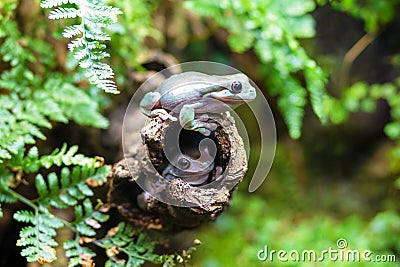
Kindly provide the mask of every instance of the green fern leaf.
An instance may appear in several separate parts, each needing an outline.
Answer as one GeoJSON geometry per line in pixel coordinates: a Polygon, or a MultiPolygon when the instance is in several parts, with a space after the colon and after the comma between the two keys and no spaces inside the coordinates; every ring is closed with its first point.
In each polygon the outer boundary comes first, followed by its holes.
{"type": "Polygon", "coordinates": [[[324,99],[328,96],[324,89],[326,82],[326,73],[324,73],[322,69],[318,67],[314,61],[309,61],[306,68],[304,72],[308,90],[310,94],[310,101],[314,112],[323,124],[327,123],[327,115],[324,111],[324,99]]]}
{"type": "Polygon", "coordinates": [[[14,213],[13,217],[16,221],[28,223],[34,223],[35,219],[35,214],[33,212],[24,210],[21,210],[14,213]]]}
{"type": "Polygon", "coordinates": [[[96,244],[103,248],[108,249],[116,247],[122,252],[128,256],[128,259],[124,260],[115,257],[111,258],[106,262],[106,266],[135,266],[139,267],[147,261],[159,264],[164,262],[166,258],[160,255],[154,254],[154,245],[145,234],[141,233],[136,236],[132,236],[133,231],[133,227],[131,225],[123,223],[119,223],[117,227],[118,229],[117,233],[113,236],[109,237],[96,241],[96,244]]]}
{"type": "MultiPolygon", "coordinates": [[[[84,28],[83,25],[73,25],[71,26],[67,26],[63,32],[63,34],[62,32],[63,37],[68,38],[72,38],[78,35],[83,33],[84,32],[84,28]]],[[[83,40],[82,38],[81,40],[83,40]]]]}
{"type": "Polygon", "coordinates": [[[49,204],[57,208],[65,208],[71,205],[75,205],[80,200],[93,195],[93,192],[88,185],[85,184],[86,179],[93,176],[99,179],[105,180],[106,175],[104,171],[108,171],[108,168],[103,166],[97,169],[91,168],[84,166],[75,166],[71,174],[66,167],[62,168],[61,174],[60,185],[59,183],[57,175],[53,172],[47,176],[47,185],[45,180],[41,174],[38,174],[36,178],[36,186],[40,197],[34,201],[44,205],[49,204]]]}
{"type": "Polygon", "coordinates": [[[95,229],[100,228],[100,223],[108,220],[108,215],[101,213],[97,211],[94,211],[92,203],[89,199],[84,199],[82,206],[80,205],[75,207],[75,220],[71,223],[79,234],[87,236],[94,236],[96,233],[95,229]]]}
{"type": "Polygon", "coordinates": [[[59,166],[63,164],[67,166],[73,165],[88,166],[92,166],[95,164],[96,160],[92,158],[86,157],[81,154],[75,154],[79,148],[76,146],[71,146],[67,151],[67,146],[68,145],[64,144],[61,149],[56,149],[49,155],[41,156],[40,161],[41,165],[48,169],[49,168],[54,165],[59,166]]]}
{"type": "Polygon", "coordinates": [[[83,47],[85,45],[85,41],[84,39],[80,37],[81,38],[76,38],[76,39],[71,41],[68,45],[68,47],[69,51],[73,52],[76,48],[81,47],[83,47]]]}
{"type": "Polygon", "coordinates": [[[42,198],[46,197],[48,193],[47,189],[47,185],[45,181],[43,176],[40,174],[38,174],[35,178],[35,183],[36,189],[39,195],[39,197],[43,197],[42,198]]]}
{"type": "Polygon", "coordinates": [[[73,56],[75,56],[73,57],[79,61],[83,59],[89,55],[89,51],[86,49],[82,49],[80,50],[75,52],[73,56]]]}
{"type": "Polygon", "coordinates": [[[78,15],[78,10],[75,8],[67,8],[59,7],[61,8],[57,8],[51,11],[48,17],[50,19],[54,20],[64,18],[62,19],[69,18],[76,18],[78,15]]]}
{"type": "Polygon", "coordinates": [[[40,6],[43,8],[51,8],[65,4],[70,3],[68,2],[72,2],[74,1],[64,0],[43,0],[42,2],[41,0],[40,6]]]}
{"type": "Polygon", "coordinates": [[[39,206],[35,213],[28,211],[19,211],[14,214],[14,219],[18,221],[32,224],[32,226],[22,228],[20,232],[20,238],[17,242],[17,246],[21,246],[26,247],[21,251],[21,255],[26,257],[29,262],[39,261],[46,262],[50,262],[56,259],[55,252],[52,248],[57,246],[58,244],[53,237],[57,235],[56,229],[60,228],[64,226],[63,222],[59,219],[51,215],[45,207],[39,206]]]}
{"type": "Polygon", "coordinates": [[[307,102],[306,97],[306,93],[305,89],[298,84],[292,80],[288,80],[284,82],[283,88],[287,88],[281,95],[278,101],[278,104],[283,114],[283,117],[288,127],[289,133],[292,138],[296,139],[301,136],[301,130],[302,122],[304,115],[304,108],[307,102]]]}
{"type": "Polygon", "coordinates": [[[95,256],[96,254],[91,250],[87,247],[81,246],[79,243],[79,239],[78,237],[74,240],[68,240],[64,242],[63,246],[66,252],[66,255],[69,260],[68,263],[68,267],[72,267],[77,266],[81,264],[81,256],[84,255],[88,255],[95,256]]]}
{"type": "Polygon", "coordinates": [[[119,93],[113,80],[114,74],[113,70],[107,63],[100,62],[111,55],[103,51],[106,47],[102,42],[110,40],[110,35],[102,30],[117,22],[117,16],[122,13],[118,8],[105,5],[102,1],[93,1],[89,0],[73,1],[76,7],[70,7],[64,6],[66,3],[62,1],[53,1],[47,0],[40,3],[43,8],[56,8],[51,11],[49,15],[49,19],[62,19],[79,17],[82,23],[75,25],[67,26],[62,33],[63,37],[68,38],[72,38],[76,37],[77,39],[68,44],[68,48],[79,62],[79,66],[83,69],[86,69],[84,73],[90,83],[109,93],[119,93]],[[83,48],[78,50],[77,48],[83,48]]]}

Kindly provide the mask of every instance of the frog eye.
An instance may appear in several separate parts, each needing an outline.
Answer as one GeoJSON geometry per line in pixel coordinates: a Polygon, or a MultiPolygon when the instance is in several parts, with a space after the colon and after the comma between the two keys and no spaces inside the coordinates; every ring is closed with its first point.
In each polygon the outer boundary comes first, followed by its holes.
{"type": "Polygon", "coordinates": [[[177,163],[179,168],[184,170],[188,169],[190,165],[190,161],[186,158],[185,157],[181,157],[178,161],[177,163]]]}
{"type": "Polygon", "coordinates": [[[230,90],[231,93],[236,94],[240,93],[242,90],[242,86],[241,82],[237,81],[233,81],[235,82],[232,82],[230,90]]]}

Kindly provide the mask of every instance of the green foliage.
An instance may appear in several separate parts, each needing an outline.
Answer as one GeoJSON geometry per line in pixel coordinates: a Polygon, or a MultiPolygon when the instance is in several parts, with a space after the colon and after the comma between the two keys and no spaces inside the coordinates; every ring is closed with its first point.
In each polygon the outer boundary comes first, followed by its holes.
{"type": "Polygon", "coordinates": [[[68,267],[72,267],[80,265],[82,263],[81,259],[82,255],[84,255],[90,259],[91,257],[95,256],[95,253],[87,247],[79,245],[79,241],[77,237],[75,240],[68,240],[63,244],[63,248],[64,248],[66,252],[66,256],[69,258],[68,267]]]}
{"type": "MultiPolygon", "coordinates": [[[[212,250],[201,246],[195,255],[194,266],[198,267],[247,266],[294,266],[298,267],[315,266],[372,266],[371,263],[363,261],[357,262],[336,261],[330,260],[325,254],[325,260],[321,262],[307,261],[293,261],[283,262],[278,260],[276,252],[272,262],[270,257],[264,262],[257,260],[257,252],[267,245],[269,252],[283,250],[287,251],[298,250],[301,254],[303,250],[314,250],[319,253],[330,248],[338,249],[336,241],[341,238],[346,240],[348,244],[348,249],[363,251],[368,249],[372,251],[372,255],[387,255],[399,253],[399,216],[394,212],[387,212],[378,215],[369,223],[364,221],[358,216],[349,216],[338,218],[322,214],[316,214],[314,210],[296,213],[288,212],[290,205],[286,206],[286,209],[281,209],[280,205],[276,208],[273,198],[265,199],[252,195],[250,202],[244,192],[235,196],[230,211],[222,215],[216,222],[215,227],[206,230],[200,237],[208,247],[214,247],[219,249],[212,250]]],[[[392,267],[398,266],[397,262],[385,262],[383,266],[392,267]]],[[[292,199],[292,204],[296,205],[297,201],[305,200],[297,196],[292,199]]],[[[287,253],[285,258],[289,258],[287,253]]]]}
{"type": "MultiPolygon", "coordinates": [[[[75,220],[70,224],[75,228],[77,233],[86,236],[93,236],[97,233],[94,229],[100,228],[100,223],[104,222],[108,220],[108,215],[98,212],[100,211],[95,211],[90,200],[86,198],[84,202],[83,200],[83,205],[75,206],[75,220]]],[[[91,191],[88,187],[87,191],[89,192],[91,191]]]]}
{"type": "MultiPolygon", "coordinates": [[[[100,113],[100,109],[105,107],[108,101],[97,88],[82,83],[82,75],[78,73],[65,73],[74,69],[74,61],[86,70],[85,74],[91,83],[107,92],[117,93],[111,68],[102,61],[110,55],[105,52],[105,42],[111,38],[104,30],[116,22],[116,16],[120,13],[119,9],[108,6],[99,1],[81,1],[56,0],[41,2],[43,8],[53,8],[49,15],[50,19],[69,19],[77,23],[65,27],[63,34],[65,38],[75,38],[68,46],[74,59],[66,62],[67,66],[60,66],[60,55],[53,52],[58,41],[43,33],[49,32],[49,26],[45,24],[36,25],[31,31],[19,31],[25,27],[19,24],[15,1],[0,2],[0,52],[1,58],[0,97],[0,218],[5,203],[22,202],[30,208],[20,210],[14,214],[14,219],[28,225],[21,229],[17,245],[22,247],[22,254],[29,262],[50,263],[57,259],[56,250],[58,242],[62,242],[68,262],[68,266],[92,266],[95,253],[86,245],[94,240],[93,238],[102,224],[109,216],[98,211],[98,207],[94,207],[91,198],[95,197],[91,186],[99,186],[105,183],[106,177],[110,170],[109,166],[103,166],[101,159],[88,157],[78,152],[78,146],[69,146],[65,144],[48,154],[42,152],[51,150],[45,142],[38,142],[39,138],[45,141],[55,124],[73,122],[79,126],[89,126],[97,128],[107,128],[109,124],[106,118],[100,113]],[[60,240],[57,231],[68,227],[74,236],[73,240],[60,240]],[[37,193],[37,198],[28,197],[19,193],[30,191],[37,193]],[[59,213],[70,214],[75,218],[68,220],[58,217],[59,213]]],[[[145,260],[156,261],[170,267],[173,263],[172,259],[182,259],[179,255],[161,256],[154,253],[154,242],[144,235],[133,236],[124,231],[125,237],[134,239],[137,245],[124,247],[128,253],[138,253],[137,257],[145,255],[144,260],[135,260],[136,266],[142,265],[145,260]]],[[[144,3],[141,10],[133,9],[131,21],[141,12],[148,12],[144,3]]],[[[145,35],[138,36],[138,42],[142,41],[145,35]]],[[[124,53],[133,48],[132,44],[124,53]]],[[[127,38],[119,38],[126,43],[127,38]]],[[[135,50],[137,56],[140,50],[135,50]]]]}
{"type": "Polygon", "coordinates": [[[129,76],[129,70],[145,70],[141,65],[143,59],[143,55],[149,53],[150,48],[145,45],[144,41],[146,38],[151,39],[158,43],[162,44],[164,38],[158,30],[154,28],[153,18],[155,11],[156,13],[158,1],[154,0],[148,1],[136,1],[134,5],[129,1],[122,1],[114,0],[109,2],[124,11],[119,17],[119,22],[109,27],[111,38],[110,47],[114,53],[116,58],[122,61],[120,64],[116,64],[117,72],[121,74],[115,78],[122,83],[129,76]]]}
{"type": "MultiPolygon", "coordinates": [[[[400,3],[400,0],[382,0],[378,1],[370,0],[365,1],[349,0],[336,0],[330,2],[334,8],[347,13],[356,18],[363,20],[365,24],[365,28],[366,32],[375,32],[379,30],[379,28],[393,20],[396,13],[396,9],[400,3]]],[[[322,1],[320,2],[324,3],[327,1],[322,1]]]]}
{"type": "Polygon", "coordinates": [[[400,94],[400,78],[397,78],[393,83],[375,84],[370,85],[365,82],[357,82],[344,90],[341,98],[329,98],[325,100],[325,111],[328,115],[331,122],[336,124],[343,123],[349,117],[351,113],[360,111],[367,112],[371,112],[375,110],[376,106],[376,101],[381,99],[385,100],[390,108],[391,122],[387,123],[384,128],[385,134],[396,142],[396,146],[391,150],[390,155],[392,171],[396,172],[400,171],[400,94]]]}
{"type": "MultiPolygon", "coordinates": [[[[28,224],[20,232],[18,244],[27,260],[48,263],[56,259],[55,249],[62,241],[69,266],[90,265],[95,254],[89,247],[95,245],[104,248],[108,257],[107,266],[140,266],[148,261],[166,266],[186,263],[187,258],[179,255],[157,255],[154,251],[155,241],[149,236],[138,231],[128,224],[119,224],[114,233],[95,241],[90,241],[107,217],[93,206],[91,198],[95,197],[88,178],[98,184],[103,183],[109,170],[97,160],[78,153],[78,147],[65,145],[48,154],[52,147],[43,141],[51,136],[51,129],[58,123],[104,128],[108,128],[108,120],[99,112],[107,105],[107,100],[95,86],[112,93],[118,92],[113,81],[114,73],[105,60],[112,54],[119,84],[130,78],[129,71],[143,69],[142,60],[152,48],[160,49],[166,39],[165,51],[175,51],[168,39],[168,26],[164,27],[157,16],[182,2],[138,1],[133,4],[129,1],[110,1],[116,8],[95,0],[43,0],[40,6],[51,9],[49,18],[62,28],[62,33],[54,32],[47,22],[27,29],[16,10],[17,2],[7,0],[0,3],[0,52],[1,58],[0,95],[0,218],[7,203],[20,201],[29,207],[14,213],[15,220],[28,224]],[[67,45],[52,37],[51,33],[71,39],[68,47],[70,51],[66,66],[59,48],[67,45]],[[74,235],[73,240],[60,240],[56,233],[64,228],[69,228],[74,235]],[[37,192],[36,199],[21,195],[26,189],[37,192]],[[56,216],[61,212],[71,214],[72,218],[67,221],[56,216]],[[84,74],[94,86],[89,86],[81,80],[84,74]],[[118,24],[115,17],[124,11],[118,24]],[[106,52],[106,41],[111,50],[106,52]],[[165,30],[166,37],[160,34],[165,30]]],[[[321,122],[343,123],[352,113],[360,111],[370,112],[374,110],[377,99],[385,99],[391,110],[392,122],[385,127],[385,134],[400,144],[400,117],[399,81],[371,85],[359,81],[343,91],[341,98],[332,98],[324,92],[327,75],[309,55],[301,40],[315,36],[314,21],[310,14],[316,7],[315,1],[287,0],[282,1],[260,0],[196,1],[184,1],[186,8],[202,16],[201,20],[191,16],[192,23],[209,22],[203,18],[212,18],[215,24],[227,30],[229,35],[228,42],[233,51],[240,53],[253,50],[262,64],[261,71],[271,94],[277,96],[278,105],[288,126],[290,135],[295,138],[300,137],[304,110],[308,101],[321,122]]],[[[234,199],[231,210],[216,221],[215,227],[203,237],[207,251],[199,255],[204,266],[254,266],[260,263],[256,259],[256,252],[267,243],[274,249],[325,249],[341,237],[347,238],[352,248],[367,248],[382,253],[398,253],[399,215],[394,211],[381,212],[369,223],[357,217],[340,218],[315,213],[316,208],[311,205],[314,200],[299,198],[299,190],[293,186],[298,183],[297,168],[287,161],[291,154],[277,151],[280,170],[267,192],[267,201],[252,196],[251,202],[239,193],[234,199]]],[[[366,32],[376,33],[394,18],[398,0],[360,1],[330,1],[332,7],[365,21],[366,32]]],[[[400,169],[400,145],[391,152],[392,170],[397,173],[400,169]]],[[[391,61],[400,62],[398,55],[391,61]]],[[[395,185],[400,187],[400,178],[395,185]]]]}
{"type": "Polygon", "coordinates": [[[0,36],[5,39],[0,51],[4,62],[9,62],[12,68],[2,72],[0,78],[0,86],[5,93],[0,94],[0,164],[5,159],[9,159],[17,152],[19,147],[29,144],[35,144],[35,137],[43,140],[46,138],[41,128],[52,128],[51,121],[66,123],[70,120],[82,125],[104,128],[108,127],[108,121],[98,112],[99,104],[90,96],[72,83],[67,76],[63,76],[59,73],[52,71],[55,59],[53,52],[43,53],[43,51],[52,51],[51,47],[44,42],[26,36],[22,37],[14,21],[8,20],[12,12],[8,13],[0,22],[0,36]],[[27,67],[37,59],[41,64],[42,73],[36,73],[27,67]],[[34,55],[40,55],[38,59],[34,55]]]}
{"type": "Polygon", "coordinates": [[[174,266],[174,255],[168,256],[162,256],[154,254],[153,250],[154,248],[152,244],[148,242],[148,241],[144,234],[134,235],[134,229],[129,225],[121,222],[117,227],[117,232],[113,236],[104,238],[102,240],[96,241],[96,244],[105,249],[114,255],[107,261],[105,266],[110,267],[120,267],[127,266],[138,267],[147,261],[159,264],[163,264],[164,267],[170,266],[174,266]],[[128,258],[127,260],[118,257],[119,252],[125,254],[128,258]]]}
{"type": "Polygon", "coordinates": [[[279,96],[278,103],[285,121],[288,126],[290,135],[294,138],[300,138],[301,132],[302,120],[304,116],[304,108],[309,97],[315,114],[320,119],[322,123],[326,123],[326,117],[323,111],[323,100],[326,94],[324,90],[327,74],[307,54],[299,42],[298,38],[309,38],[315,36],[314,21],[309,13],[315,9],[316,5],[313,0],[278,1],[266,0],[252,1],[196,1],[185,1],[185,7],[204,16],[213,18],[218,25],[227,29],[230,35],[228,41],[233,50],[240,53],[253,48],[260,60],[264,65],[264,74],[271,93],[279,96]]]}
{"type": "Polygon", "coordinates": [[[106,176],[110,169],[108,166],[100,166],[95,160],[76,154],[77,148],[73,147],[67,151],[65,145],[61,150],[46,156],[39,157],[36,146],[30,149],[27,157],[22,157],[24,148],[21,148],[21,152],[10,162],[9,166],[15,170],[19,169],[24,172],[29,173],[40,171],[40,168],[49,168],[54,165],[59,166],[64,164],[74,166],[71,172],[68,167],[61,168],[60,178],[56,172],[49,173],[46,177],[42,174],[38,173],[35,178],[35,182],[38,198],[29,200],[19,194],[15,191],[9,188],[0,188],[0,196],[5,196],[10,195],[33,208],[34,212],[23,210],[19,211],[14,214],[14,220],[31,224],[31,226],[25,227],[20,231],[20,238],[16,245],[26,247],[22,250],[21,255],[25,256],[29,262],[37,261],[42,262],[51,262],[56,259],[54,248],[59,244],[53,239],[56,234],[56,229],[67,226],[73,230],[78,234],[83,234],[87,236],[93,236],[95,233],[94,229],[99,228],[99,223],[106,221],[108,216],[94,210],[91,202],[88,197],[93,196],[93,191],[86,183],[87,179],[90,178],[97,183],[104,183],[106,180],[106,176]],[[72,222],[67,222],[55,216],[52,207],[58,210],[67,209],[75,205],[75,220],[72,222]],[[82,159],[78,163],[76,159],[82,159]],[[79,204],[81,200],[83,205],[79,204]]]}
{"type": "Polygon", "coordinates": [[[65,38],[76,38],[67,45],[69,49],[73,54],[75,59],[79,62],[79,66],[85,70],[85,75],[92,84],[109,93],[118,93],[115,83],[111,80],[114,76],[114,72],[108,64],[102,62],[102,60],[110,56],[105,50],[106,46],[103,42],[110,40],[110,35],[104,31],[104,29],[117,22],[117,16],[122,12],[117,8],[106,5],[100,0],[68,0],[64,1],[54,0],[44,0],[40,3],[42,8],[54,8],[49,15],[49,19],[56,20],[61,19],[80,18],[80,23],[68,26],[64,30],[62,34],[65,38]]]}
{"type": "Polygon", "coordinates": [[[20,232],[20,238],[17,242],[17,246],[21,246],[26,247],[22,250],[21,255],[26,257],[28,262],[33,262],[37,261],[42,262],[51,262],[56,259],[54,251],[52,248],[57,246],[59,244],[53,239],[57,234],[56,229],[63,227],[64,223],[59,219],[55,217],[43,206],[39,206],[35,213],[26,210],[18,211],[14,214],[14,219],[20,222],[30,223],[32,226],[22,228],[20,232]]]}

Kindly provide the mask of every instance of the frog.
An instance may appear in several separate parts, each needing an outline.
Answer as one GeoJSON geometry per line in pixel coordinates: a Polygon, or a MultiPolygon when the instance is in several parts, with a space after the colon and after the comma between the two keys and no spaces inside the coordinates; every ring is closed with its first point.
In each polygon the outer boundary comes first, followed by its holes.
{"type": "MultiPolygon", "coordinates": [[[[187,154],[179,154],[174,162],[176,162],[177,166],[175,166],[171,163],[163,170],[162,175],[165,179],[170,180],[174,179],[179,178],[193,186],[198,186],[206,183],[209,177],[210,172],[214,169],[215,165],[214,160],[210,152],[207,147],[203,149],[200,157],[196,159],[193,155],[187,154]]],[[[222,169],[220,166],[216,166],[216,180],[222,173],[222,169]]]]}
{"type": "Polygon", "coordinates": [[[149,117],[159,116],[163,120],[179,121],[183,129],[197,131],[206,136],[210,135],[212,131],[215,131],[218,125],[209,121],[209,113],[222,113],[229,114],[229,110],[238,106],[244,103],[250,102],[256,98],[256,90],[251,84],[248,77],[244,73],[239,73],[227,75],[211,75],[200,72],[193,71],[189,71],[178,74],[174,74],[162,82],[155,91],[146,93],[139,104],[142,113],[149,117]]]}

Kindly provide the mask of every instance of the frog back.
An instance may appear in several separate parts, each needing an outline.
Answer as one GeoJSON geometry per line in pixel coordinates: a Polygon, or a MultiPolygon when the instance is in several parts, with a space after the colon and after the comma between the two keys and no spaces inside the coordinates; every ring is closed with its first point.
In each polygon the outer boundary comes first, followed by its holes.
{"type": "Polygon", "coordinates": [[[202,98],[201,89],[206,87],[212,85],[209,78],[209,75],[197,72],[185,72],[183,73],[174,75],[167,79],[161,83],[157,90],[161,94],[160,103],[163,108],[167,110],[172,110],[176,107],[184,103],[188,103],[197,101],[202,98]]]}

